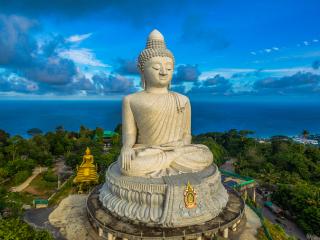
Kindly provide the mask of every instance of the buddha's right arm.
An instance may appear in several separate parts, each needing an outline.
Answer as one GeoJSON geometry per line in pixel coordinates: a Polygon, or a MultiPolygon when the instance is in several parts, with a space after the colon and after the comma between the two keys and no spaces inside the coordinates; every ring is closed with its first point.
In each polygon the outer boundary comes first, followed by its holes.
{"type": "Polygon", "coordinates": [[[132,148],[136,141],[137,130],[132,110],[131,109],[130,102],[128,96],[127,96],[123,98],[122,117],[122,136],[123,146],[121,152],[121,164],[123,169],[129,170],[131,167],[131,161],[134,157],[135,153],[133,149],[132,148]]]}
{"type": "Polygon", "coordinates": [[[127,96],[123,98],[122,115],[122,137],[123,147],[129,148],[133,147],[133,146],[136,142],[137,129],[133,113],[130,104],[129,97],[127,96]]]}

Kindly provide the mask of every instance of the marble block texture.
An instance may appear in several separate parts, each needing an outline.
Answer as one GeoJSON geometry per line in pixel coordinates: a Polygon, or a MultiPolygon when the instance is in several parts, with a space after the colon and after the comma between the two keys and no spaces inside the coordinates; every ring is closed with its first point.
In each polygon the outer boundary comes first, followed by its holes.
{"type": "Polygon", "coordinates": [[[112,214],[125,220],[131,221],[135,223],[143,223],[149,226],[174,227],[178,227],[201,224],[216,217],[226,205],[228,201],[228,194],[221,182],[221,177],[220,173],[215,165],[211,165],[202,171],[191,173],[183,173],[176,175],[168,176],[164,176],[157,178],[149,178],[126,176],[121,174],[119,163],[115,162],[109,168],[106,173],[106,183],[101,187],[99,198],[105,208],[107,208],[112,214]],[[187,208],[185,204],[185,193],[188,181],[196,194],[195,201],[197,206],[193,208],[187,208]]]}

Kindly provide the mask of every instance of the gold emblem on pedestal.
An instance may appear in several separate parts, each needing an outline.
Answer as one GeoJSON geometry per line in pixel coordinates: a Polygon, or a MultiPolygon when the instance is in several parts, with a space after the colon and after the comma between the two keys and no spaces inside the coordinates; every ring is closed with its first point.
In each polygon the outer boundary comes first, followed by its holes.
{"type": "Polygon", "coordinates": [[[184,192],[184,197],[185,207],[188,208],[195,208],[197,206],[196,199],[196,192],[192,186],[191,185],[189,181],[188,182],[188,183],[184,192]]]}

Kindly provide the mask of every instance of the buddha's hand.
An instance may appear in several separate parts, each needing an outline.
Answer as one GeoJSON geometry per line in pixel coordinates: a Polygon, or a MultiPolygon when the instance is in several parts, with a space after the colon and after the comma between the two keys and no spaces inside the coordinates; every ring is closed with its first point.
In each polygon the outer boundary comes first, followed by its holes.
{"type": "Polygon", "coordinates": [[[129,170],[131,167],[131,162],[134,158],[135,156],[135,152],[132,147],[127,147],[123,146],[121,150],[121,164],[123,169],[125,170],[129,170]]]}

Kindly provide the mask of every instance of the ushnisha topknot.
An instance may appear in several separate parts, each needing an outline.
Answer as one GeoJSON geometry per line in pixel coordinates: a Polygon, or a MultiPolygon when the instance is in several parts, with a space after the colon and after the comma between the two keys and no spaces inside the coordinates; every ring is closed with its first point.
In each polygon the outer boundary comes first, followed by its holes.
{"type": "Polygon", "coordinates": [[[145,62],[153,57],[161,56],[162,57],[170,57],[173,61],[174,64],[174,57],[170,50],[167,49],[166,46],[163,35],[157,30],[155,29],[149,34],[147,42],[146,47],[139,55],[138,60],[138,64],[137,66],[141,73],[142,71],[143,73],[145,62]]]}

